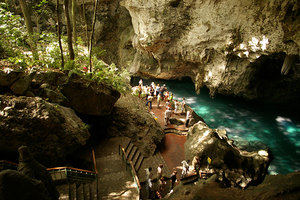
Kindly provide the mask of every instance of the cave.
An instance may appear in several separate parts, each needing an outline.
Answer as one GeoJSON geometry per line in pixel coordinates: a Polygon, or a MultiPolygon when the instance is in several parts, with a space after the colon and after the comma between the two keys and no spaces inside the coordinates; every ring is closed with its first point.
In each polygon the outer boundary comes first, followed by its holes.
{"type": "Polygon", "coordinates": [[[142,0],[102,0],[72,0],[56,1],[0,0],[0,199],[40,200],[83,199],[165,199],[169,200],[196,199],[275,199],[298,200],[300,196],[299,187],[299,148],[300,118],[298,113],[300,98],[299,23],[299,6],[296,0],[259,1],[255,0],[198,0],[142,0]]]}

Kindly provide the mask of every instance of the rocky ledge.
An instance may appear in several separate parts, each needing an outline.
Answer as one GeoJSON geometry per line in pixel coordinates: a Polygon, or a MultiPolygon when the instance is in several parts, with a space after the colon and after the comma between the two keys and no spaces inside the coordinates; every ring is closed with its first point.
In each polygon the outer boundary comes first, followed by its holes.
{"type": "Polygon", "coordinates": [[[227,186],[237,186],[241,188],[244,188],[250,185],[257,184],[261,182],[267,174],[267,170],[271,160],[270,153],[265,149],[255,152],[242,151],[235,146],[233,141],[228,139],[227,135],[225,130],[211,129],[204,123],[200,121],[189,129],[187,140],[185,144],[185,151],[186,159],[192,160],[194,156],[199,156],[200,160],[201,168],[205,168],[208,167],[213,170],[216,175],[217,173],[217,180],[227,186]],[[211,159],[211,163],[208,166],[207,158],[211,159]]]}
{"type": "MultiPolygon", "coordinates": [[[[18,67],[6,68],[0,71],[0,155],[14,155],[19,146],[24,145],[28,146],[36,159],[49,167],[59,164],[66,163],[67,157],[71,155],[86,144],[90,136],[88,125],[83,122],[79,115],[95,117],[106,117],[110,115],[114,105],[120,96],[120,93],[107,85],[86,79],[78,75],[74,74],[70,76],[64,73],[56,71],[50,71],[46,72],[42,71],[27,72],[15,70],[18,67]]],[[[8,159],[16,159],[12,156],[4,156],[8,159]]]]}
{"type": "Polygon", "coordinates": [[[112,112],[112,125],[108,128],[108,132],[110,136],[125,136],[131,138],[133,142],[137,145],[142,152],[144,156],[149,156],[153,154],[157,147],[162,141],[164,137],[164,133],[161,127],[154,119],[147,109],[143,101],[141,101],[138,97],[128,94],[126,95],[122,95],[115,105],[115,106],[112,112]]]}

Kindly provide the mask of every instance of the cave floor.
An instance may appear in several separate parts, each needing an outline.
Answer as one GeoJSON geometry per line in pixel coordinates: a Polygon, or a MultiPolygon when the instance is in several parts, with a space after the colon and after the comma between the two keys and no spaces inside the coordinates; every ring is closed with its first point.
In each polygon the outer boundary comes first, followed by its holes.
{"type": "MultiPolygon", "coordinates": [[[[181,161],[185,160],[184,148],[184,144],[186,141],[186,132],[188,131],[188,127],[187,129],[184,124],[180,125],[171,124],[165,125],[164,117],[165,109],[166,111],[166,106],[165,102],[162,102],[158,108],[156,100],[154,100],[152,105],[152,109],[150,110],[149,108],[149,112],[154,116],[163,129],[165,133],[165,137],[163,146],[160,150],[160,152],[171,173],[175,168],[177,171],[177,178],[180,178],[181,171],[182,169],[181,165],[181,161]],[[166,133],[168,132],[172,131],[176,132],[176,134],[172,133],[166,133]]],[[[185,120],[185,115],[177,114],[173,113],[171,117],[179,120],[184,122],[185,120]]]]}

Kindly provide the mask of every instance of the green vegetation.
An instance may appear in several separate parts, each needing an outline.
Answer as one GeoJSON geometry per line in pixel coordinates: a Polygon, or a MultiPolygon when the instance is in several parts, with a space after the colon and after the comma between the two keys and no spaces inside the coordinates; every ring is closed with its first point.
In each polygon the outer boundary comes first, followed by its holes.
{"type": "MultiPolygon", "coordinates": [[[[62,35],[62,46],[65,50],[63,55],[65,62],[64,66],[61,65],[61,54],[58,39],[56,33],[48,32],[39,29],[33,33],[36,40],[37,45],[38,59],[33,57],[30,45],[30,38],[24,25],[25,24],[24,20],[21,16],[17,15],[10,11],[5,3],[0,3],[0,59],[4,60],[21,67],[21,70],[29,70],[29,69],[49,71],[50,70],[61,70],[69,73],[69,75],[75,73],[84,76],[89,79],[98,81],[109,85],[121,92],[124,92],[128,90],[128,82],[129,74],[126,70],[118,68],[115,64],[108,65],[98,58],[105,52],[101,49],[94,47],[92,54],[92,61],[93,71],[90,73],[89,66],[89,51],[80,37],[75,38],[77,46],[75,49],[75,59],[71,60],[67,54],[68,44],[68,40],[67,36],[62,35]]],[[[46,12],[50,12],[47,8],[47,1],[43,0],[40,4],[36,5],[36,12],[38,16],[46,12]]]]}

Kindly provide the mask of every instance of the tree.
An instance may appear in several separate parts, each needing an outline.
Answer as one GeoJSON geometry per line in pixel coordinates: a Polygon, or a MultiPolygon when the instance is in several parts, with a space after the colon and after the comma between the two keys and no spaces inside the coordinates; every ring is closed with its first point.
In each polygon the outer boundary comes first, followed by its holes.
{"type": "Polygon", "coordinates": [[[63,69],[64,65],[64,59],[62,46],[61,37],[61,28],[60,30],[61,25],[60,21],[59,8],[59,0],[57,0],[56,2],[56,6],[57,22],[57,30],[59,45],[60,50],[61,54],[61,66],[63,69]]]}
{"type": "Polygon", "coordinates": [[[34,34],[33,29],[31,18],[30,12],[29,9],[26,4],[25,0],[19,0],[20,4],[25,20],[26,27],[29,37],[29,42],[28,40],[33,56],[33,58],[36,60],[40,59],[39,58],[37,50],[37,47],[34,34]]]}
{"type": "Polygon", "coordinates": [[[91,38],[90,36],[89,56],[90,72],[92,72],[92,48],[93,44],[92,46],[94,32],[96,19],[96,14],[98,2],[98,0],[95,0],[94,13],[93,20],[92,29],[91,38]]]}
{"type": "Polygon", "coordinates": [[[72,33],[72,27],[70,19],[69,10],[69,0],[64,0],[64,10],[67,26],[67,36],[68,48],[69,52],[70,60],[74,60],[75,56],[73,48],[72,33]]]}
{"type": "Polygon", "coordinates": [[[75,46],[77,45],[76,42],[77,42],[77,38],[76,25],[76,21],[77,9],[77,5],[76,0],[72,0],[72,16],[73,30],[73,34],[75,46]]]}
{"type": "Polygon", "coordinates": [[[86,13],[85,10],[86,12],[85,3],[83,0],[83,16],[85,24],[85,27],[86,31],[85,29],[86,35],[86,44],[89,48],[89,39],[88,26],[88,22],[86,17],[86,13]]]}

